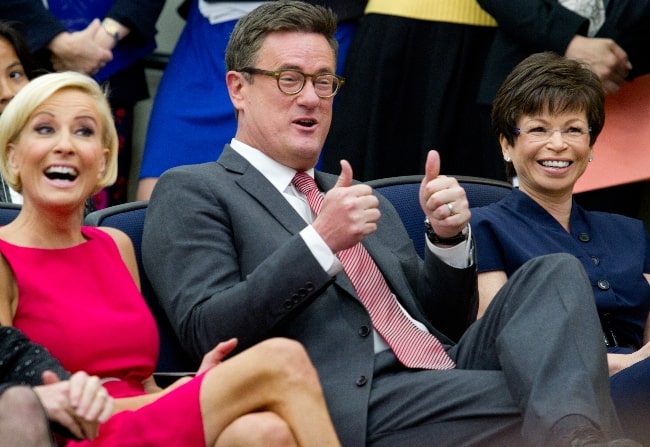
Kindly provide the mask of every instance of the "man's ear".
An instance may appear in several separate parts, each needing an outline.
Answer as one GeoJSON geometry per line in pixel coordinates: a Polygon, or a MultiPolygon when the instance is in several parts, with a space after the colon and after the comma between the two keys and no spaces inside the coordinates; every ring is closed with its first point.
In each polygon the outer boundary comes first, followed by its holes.
{"type": "Polygon", "coordinates": [[[236,110],[241,110],[243,103],[245,99],[245,91],[248,84],[242,73],[234,71],[228,71],[226,74],[226,83],[229,93],[230,98],[233,105],[236,110]]]}

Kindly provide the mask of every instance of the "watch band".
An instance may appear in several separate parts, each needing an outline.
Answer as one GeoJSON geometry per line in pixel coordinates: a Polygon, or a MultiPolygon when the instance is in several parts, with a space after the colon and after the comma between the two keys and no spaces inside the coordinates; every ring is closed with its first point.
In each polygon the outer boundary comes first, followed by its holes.
{"type": "Polygon", "coordinates": [[[445,238],[438,236],[434,231],[428,219],[425,219],[424,224],[427,237],[432,243],[436,244],[440,244],[453,246],[465,241],[467,239],[467,235],[463,230],[456,235],[451,237],[445,238]]]}

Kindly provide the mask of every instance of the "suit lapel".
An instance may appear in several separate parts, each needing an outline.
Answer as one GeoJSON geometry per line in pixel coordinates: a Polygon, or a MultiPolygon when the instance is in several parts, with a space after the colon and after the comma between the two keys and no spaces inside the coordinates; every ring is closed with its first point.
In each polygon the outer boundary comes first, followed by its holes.
{"type": "Polygon", "coordinates": [[[239,174],[239,176],[235,181],[239,186],[243,190],[254,198],[259,204],[272,218],[276,220],[291,234],[295,234],[301,231],[307,225],[302,218],[293,208],[283,196],[265,177],[244,158],[228,145],[226,145],[218,161],[221,164],[231,173],[239,174]]]}

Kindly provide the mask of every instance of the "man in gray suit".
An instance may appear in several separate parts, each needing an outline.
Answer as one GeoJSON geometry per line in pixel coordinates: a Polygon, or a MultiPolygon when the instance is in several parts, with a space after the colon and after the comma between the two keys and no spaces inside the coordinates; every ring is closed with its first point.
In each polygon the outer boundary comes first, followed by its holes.
{"type": "Polygon", "coordinates": [[[314,171],[331,119],[333,97],[344,82],[336,74],[335,18],[327,10],[300,2],[282,0],[262,5],[239,21],[231,36],[226,55],[228,88],[238,119],[238,132],[216,162],[170,169],[160,178],[151,198],[142,242],[145,270],[185,348],[198,358],[218,341],[237,336],[240,350],[277,334],[303,342],[318,371],[337,432],[344,446],[499,445],[573,446],[638,445],[627,440],[610,441],[620,430],[610,397],[604,347],[591,292],[579,262],[566,254],[532,260],[504,286],[485,316],[476,323],[476,276],[467,198],[454,178],[438,175],[440,162],[436,152],[429,153],[419,198],[428,220],[426,257],[421,260],[391,204],[366,185],[353,182],[351,165],[342,160],[340,176],[314,171]],[[399,319],[428,341],[399,344],[383,326],[399,319]],[[395,320],[386,321],[367,297],[367,283],[388,291],[379,304],[396,310],[395,320]],[[360,274],[351,267],[347,253],[353,249],[370,254],[380,273],[369,263],[360,274]],[[323,193],[305,191],[295,178],[314,179],[323,193]]]}

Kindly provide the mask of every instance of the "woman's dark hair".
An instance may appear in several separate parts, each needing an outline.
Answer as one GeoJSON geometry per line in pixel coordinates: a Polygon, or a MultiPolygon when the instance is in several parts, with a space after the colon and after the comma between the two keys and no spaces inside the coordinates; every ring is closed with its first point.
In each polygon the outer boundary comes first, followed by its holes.
{"type": "Polygon", "coordinates": [[[13,22],[4,21],[0,20],[0,38],[6,39],[14,49],[28,79],[32,79],[38,75],[44,73],[39,71],[38,66],[34,57],[22,35],[15,28],[16,24],[13,22]]]}

